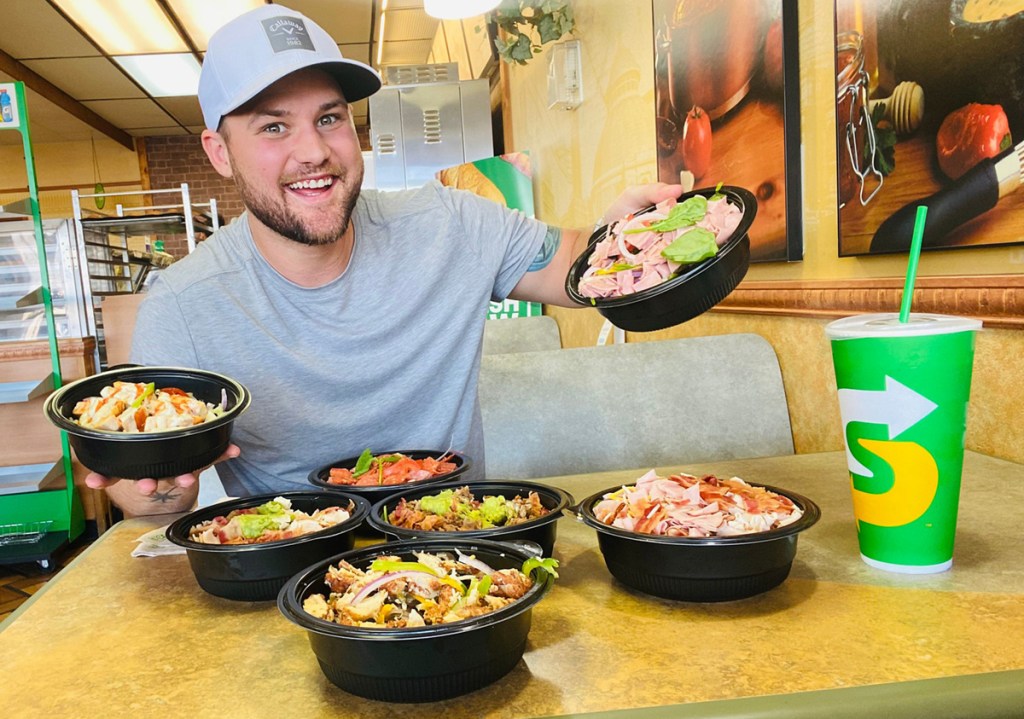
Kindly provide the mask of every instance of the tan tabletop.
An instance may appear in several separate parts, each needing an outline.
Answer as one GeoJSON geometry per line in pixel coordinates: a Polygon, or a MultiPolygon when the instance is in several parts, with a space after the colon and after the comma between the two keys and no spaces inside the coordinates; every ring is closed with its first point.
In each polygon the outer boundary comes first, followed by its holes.
{"type": "MultiPolygon", "coordinates": [[[[0,712],[5,717],[211,716],[406,717],[423,712],[442,717],[530,717],[598,713],[606,717],[733,717],[1024,716],[1024,538],[1019,518],[1024,501],[1024,466],[971,453],[967,454],[956,555],[950,572],[926,576],[895,575],[870,568],[859,559],[843,452],[661,468],[738,475],[753,483],[777,485],[803,493],[821,505],[822,521],[800,536],[792,575],[782,586],[755,598],[720,604],[691,604],[655,599],[624,588],[608,575],[592,529],[568,517],[560,520],[555,554],[561,562],[561,579],[533,612],[533,625],[524,659],[503,680],[469,695],[431,705],[395,705],[359,699],[336,688],[323,677],[302,630],[281,617],[274,603],[238,603],[207,595],[197,586],[184,556],[131,558],[136,537],[161,522],[131,519],[114,526],[0,627],[0,712]]],[[[635,480],[646,469],[546,479],[582,498],[598,490],[635,480]]]]}

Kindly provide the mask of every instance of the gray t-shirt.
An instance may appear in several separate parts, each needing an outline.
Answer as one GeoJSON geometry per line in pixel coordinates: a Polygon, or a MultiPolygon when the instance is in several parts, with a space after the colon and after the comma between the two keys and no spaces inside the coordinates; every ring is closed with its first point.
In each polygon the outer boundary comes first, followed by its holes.
{"type": "Polygon", "coordinates": [[[473,477],[483,477],[484,450],[477,386],[483,330],[489,301],[502,301],[521,279],[542,244],[547,228],[544,224],[472,194],[431,183],[420,189],[398,192],[362,191],[353,214],[355,241],[350,262],[342,276],[318,288],[303,288],[285,279],[271,267],[255,248],[245,214],[201,243],[191,255],[161,272],[139,310],[131,355],[134,363],[204,368],[225,374],[244,384],[252,394],[252,406],[236,421],[232,438],[242,449],[241,457],[218,464],[218,472],[230,496],[308,488],[307,475],[312,469],[371,449],[375,452],[403,449],[455,449],[474,460],[473,477]]]}

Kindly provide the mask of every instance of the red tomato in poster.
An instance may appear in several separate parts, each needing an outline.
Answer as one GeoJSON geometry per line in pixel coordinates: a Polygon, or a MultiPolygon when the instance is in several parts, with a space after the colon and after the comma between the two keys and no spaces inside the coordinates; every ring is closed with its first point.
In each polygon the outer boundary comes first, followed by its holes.
{"type": "Polygon", "coordinates": [[[984,159],[993,157],[1013,145],[1007,117],[1001,106],[971,103],[950,113],[943,121],[936,135],[936,149],[940,168],[950,179],[957,179],[984,159]]]}
{"type": "Polygon", "coordinates": [[[693,173],[695,179],[700,179],[707,171],[711,162],[712,140],[712,133],[710,119],[705,111],[695,105],[687,114],[683,126],[682,140],[680,144],[684,169],[693,173]]]}

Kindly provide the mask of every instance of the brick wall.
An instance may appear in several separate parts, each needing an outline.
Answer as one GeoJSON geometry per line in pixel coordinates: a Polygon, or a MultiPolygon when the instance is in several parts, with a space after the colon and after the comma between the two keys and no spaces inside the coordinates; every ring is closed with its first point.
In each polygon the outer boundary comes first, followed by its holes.
{"type": "MultiPolygon", "coordinates": [[[[223,178],[214,170],[202,148],[199,135],[182,136],[155,136],[145,138],[144,152],[148,169],[149,189],[167,189],[179,187],[182,182],[188,183],[192,202],[206,203],[211,197],[217,200],[218,213],[226,223],[241,214],[244,208],[232,180],[223,178]]],[[[164,237],[165,250],[178,258],[187,254],[187,243],[185,235],[164,237]]],[[[356,128],[363,151],[370,150],[370,134],[368,126],[356,128]]]]}
{"type": "MultiPolygon", "coordinates": [[[[148,167],[149,189],[165,189],[178,188],[182,182],[188,183],[191,200],[198,203],[207,203],[211,197],[217,201],[218,213],[225,223],[238,216],[243,211],[243,205],[232,180],[223,178],[214,170],[202,148],[199,136],[157,136],[145,138],[145,156],[148,167]]],[[[184,235],[164,237],[165,250],[178,258],[187,254],[187,243],[184,235]]]]}

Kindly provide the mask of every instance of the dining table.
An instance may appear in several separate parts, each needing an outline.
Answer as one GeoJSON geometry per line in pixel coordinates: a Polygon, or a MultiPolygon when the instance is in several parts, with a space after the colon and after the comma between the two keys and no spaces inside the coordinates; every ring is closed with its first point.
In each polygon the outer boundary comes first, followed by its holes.
{"type": "MultiPolygon", "coordinates": [[[[659,473],[729,476],[801,493],[820,506],[821,520],[800,534],[789,578],[775,588],[750,598],[718,603],[692,603],[647,596],[616,581],[606,569],[594,529],[568,513],[558,520],[555,548],[559,576],[550,592],[534,607],[526,652],[515,667],[495,683],[463,696],[425,704],[394,704],[356,697],[331,684],[318,666],[304,630],[285,619],[274,601],[239,602],[208,595],[197,584],[184,555],[132,557],[138,538],[174,517],[131,518],[116,523],[0,625],[0,714],[5,717],[266,717],[270,716],[407,718],[413,716],[519,719],[564,716],[616,719],[718,718],[781,719],[868,717],[1024,717],[1024,541],[1019,510],[1024,506],[1024,465],[970,451],[965,456],[954,561],[947,572],[917,575],[894,573],[871,567],[860,558],[844,451],[716,461],[656,468],[659,473]]],[[[635,481],[653,467],[535,479],[571,492],[576,501],[635,481]]]]}

